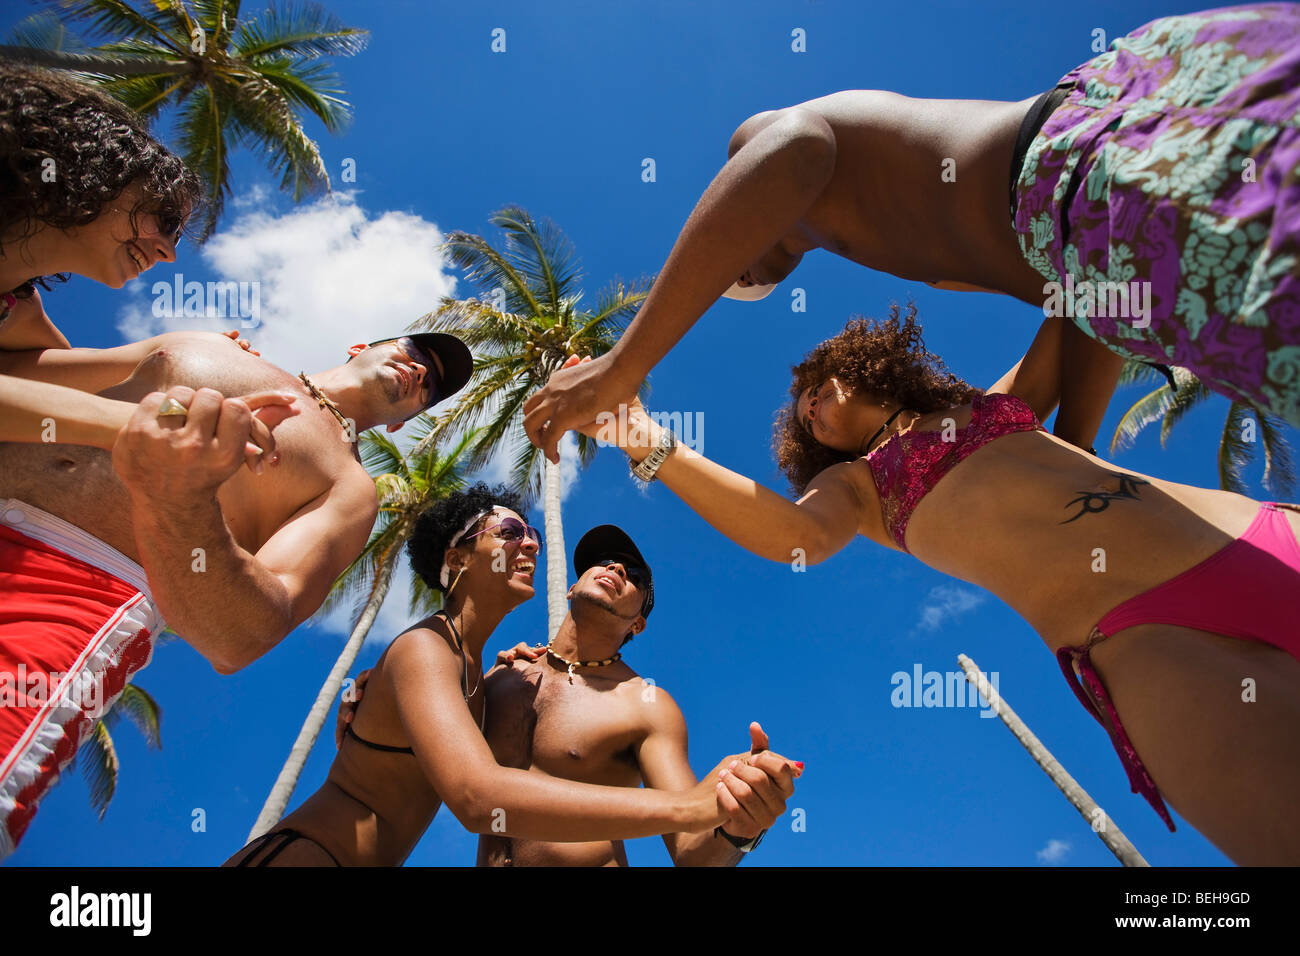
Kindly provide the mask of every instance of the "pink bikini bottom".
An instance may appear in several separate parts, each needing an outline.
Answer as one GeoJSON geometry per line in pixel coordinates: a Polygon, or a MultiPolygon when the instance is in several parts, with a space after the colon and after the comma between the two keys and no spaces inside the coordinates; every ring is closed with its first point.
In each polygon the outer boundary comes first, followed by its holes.
{"type": "Polygon", "coordinates": [[[1259,641],[1284,650],[1300,661],[1300,547],[1281,507],[1297,510],[1296,506],[1264,502],[1249,529],[1240,537],[1189,570],[1117,606],[1101,619],[1083,647],[1063,647],[1057,651],[1058,663],[1080,702],[1106,729],[1127,772],[1134,793],[1141,793],[1172,831],[1176,828],[1157,788],[1125,732],[1109,696],[1090,660],[1090,650],[1099,642],[1129,627],[1144,624],[1164,624],[1197,629],[1243,640],[1259,641]],[[1075,663],[1083,684],[1075,677],[1075,663]]]}

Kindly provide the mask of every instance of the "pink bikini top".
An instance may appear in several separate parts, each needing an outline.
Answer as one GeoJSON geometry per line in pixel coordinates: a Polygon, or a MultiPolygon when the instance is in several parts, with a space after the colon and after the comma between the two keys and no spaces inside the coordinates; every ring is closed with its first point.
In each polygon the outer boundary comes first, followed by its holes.
{"type": "Polygon", "coordinates": [[[905,533],[912,514],[919,503],[953,467],[989,442],[1011,433],[1039,430],[1043,427],[1033,412],[1022,400],[1009,394],[976,395],[972,400],[970,422],[948,440],[944,441],[944,430],[896,433],[866,456],[880,500],[886,526],[899,547],[906,551],[905,533]]]}

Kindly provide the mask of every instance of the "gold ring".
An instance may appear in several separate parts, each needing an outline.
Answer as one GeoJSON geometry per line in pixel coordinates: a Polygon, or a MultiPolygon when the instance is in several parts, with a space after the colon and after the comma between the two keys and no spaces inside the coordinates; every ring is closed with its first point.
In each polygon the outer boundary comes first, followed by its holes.
{"type": "Polygon", "coordinates": [[[169,397],[164,400],[159,408],[156,418],[171,417],[177,417],[186,418],[188,414],[188,409],[176,399],[169,397]]]}

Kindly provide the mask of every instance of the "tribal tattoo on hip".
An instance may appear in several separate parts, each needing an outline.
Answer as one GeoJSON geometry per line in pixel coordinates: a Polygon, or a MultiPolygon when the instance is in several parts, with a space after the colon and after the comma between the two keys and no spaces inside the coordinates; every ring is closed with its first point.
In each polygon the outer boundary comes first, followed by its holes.
{"type": "Polygon", "coordinates": [[[1081,506],[1079,512],[1060,524],[1070,523],[1087,514],[1093,514],[1105,511],[1114,500],[1141,500],[1137,490],[1138,486],[1151,484],[1149,482],[1126,474],[1110,472],[1110,476],[1119,480],[1119,488],[1115,491],[1081,491],[1078,496],[1063,507],[1068,508],[1077,505],[1081,506]]]}

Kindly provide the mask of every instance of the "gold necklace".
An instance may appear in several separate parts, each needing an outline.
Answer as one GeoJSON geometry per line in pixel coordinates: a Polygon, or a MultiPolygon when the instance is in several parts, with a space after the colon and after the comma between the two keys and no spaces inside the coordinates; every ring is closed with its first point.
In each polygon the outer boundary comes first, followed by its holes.
{"type": "Polygon", "coordinates": [[[553,650],[552,642],[548,641],[547,652],[562,664],[567,665],[569,683],[573,684],[573,672],[575,667],[600,667],[612,664],[621,659],[621,652],[616,652],[612,657],[597,661],[568,661],[553,650]]]}
{"type": "MultiPolygon", "coordinates": [[[[317,400],[318,406],[327,410],[338,422],[348,436],[355,435],[353,424],[342,413],[335,402],[323,393],[311,380],[305,373],[299,372],[299,378],[309,391],[313,398],[317,400]]],[[[355,438],[349,437],[350,443],[355,442],[355,438]]]]}

